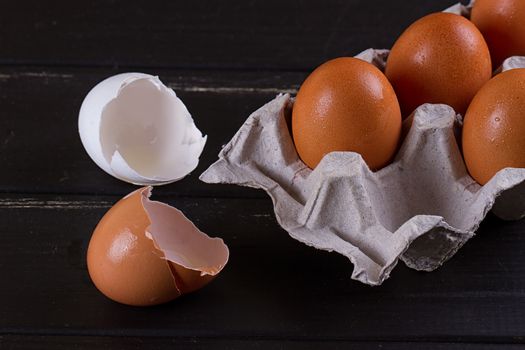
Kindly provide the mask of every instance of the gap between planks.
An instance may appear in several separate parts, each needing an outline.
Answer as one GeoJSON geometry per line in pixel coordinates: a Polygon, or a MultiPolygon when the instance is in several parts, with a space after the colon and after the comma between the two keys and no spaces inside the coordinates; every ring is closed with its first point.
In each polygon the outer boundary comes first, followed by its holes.
{"type": "MultiPolygon", "coordinates": [[[[358,337],[316,336],[309,335],[303,336],[287,336],[254,334],[249,336],[232,334],[222,335],[206,335],[172,336],[150,332],[135,334],[121,334],[96,330],[82,330],[64,332],[48,329],[39,329],[38,331],[22,329],[7,329],[4,333],[0,333],[0,340],[14,337],[56,338],[96,338],[100,340],[105,339],[139,339],[147,341],[158,339],[168,339],[179,342],[187,341],[212,342],[251,342],[256,341],[263,342],[310,343],[325,342],[358,344],[362,345],[379,343],[392,345],[396,344],[413,345],[443,345],[472,346],[476,345],[499,346],[512,345],[523,346],[525,339],[521,336],[409,336],[368,338],[358,337]]],[[[378,350],[384,347],[379,345],[378,350]]]]}
{"type": "Polygon", "coordinates": [[[106,201],[102,200],[98,201],[88,200],[90,201],[70,200],[41,200],[33,198],[23,198],[19,199],[5,198],[0,200],[0,209],[86,209],[109,208],[116,202],[112,201],[106,201]]]}
{"type": "MultiPolygon", "coordinates": [[[[200,93],[231,94],[244,94],[248,93],[261,94],[278,94],[282,93],[295,94],[298,92],[298,86],[283,87],[241,87],[221,86],[187,85],[167,82],[167,86],[172,89],[178,91],[200,93]]],[[[34,72],[25,72],[9,74],[0,73],[0,81],[7,81],[11,79],[28,78],[59,79],[66,80],[76,79],[74,74],[56,73],[41,71],[36,71],[34,72]]]]}
{"type": "MultiPolygon", "coordinates": [[[[0,198],[0,209],[63,209],[73,210],[96,209],[108,209],[114,205],[121,197],[116,197],[112,200],[63,200],[57,199],[45,200],[32,197],[26,197],[24,198],[0,198]]],[[[262,198],[247,198],[243,197],[239,198],[222,198],[221,196],[220,200],[266,200],[262,198]]],[[[255,218],[268,218],[272,217],[272,214],[268,213],[258,213],[250,215],[255,218]]],[[[187,199],[191,198],[217,201],[220,198],[204,197],[177,197],[180,199],[187,199]]],[[[158,199],[153,199],[166,203],[162,196],[158,199]]]]}

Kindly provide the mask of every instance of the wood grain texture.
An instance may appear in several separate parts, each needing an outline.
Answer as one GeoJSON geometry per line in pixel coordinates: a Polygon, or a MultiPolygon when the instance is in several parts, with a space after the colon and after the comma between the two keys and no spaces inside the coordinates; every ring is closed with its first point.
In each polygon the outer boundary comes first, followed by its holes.
{"type": "Polygon", "coordinates": [[[429,350],[491,350],[496,348],[500,350],[515,350],[522,349],[522,345],[516,344],[487,344],[465,343],[439,343],[417,342],[410,343],[404,342],[359,342],[337,341],[307,341],[282,339],[278,340],[256,339],[179,338],[147,337],[107,337],[85,336],[30,336],[9,335],[0,337],[0,347],[5,350],[34,350],[46,348],[57,350],[98,350],[102,349],[139,350],[150,348],[159,350],[188,349],[215,349],[219,350],[252,349],[270,350],[275,349],[286,349],[297,350],[301,349],[352,350],[418,350],[422,349],[429,350]]]}
{"type": "MultiPolygon", "coordinates": [[[[8,171],[0,171],[0,192],[37,193],[54,193],[117,194],[122,195],[131,191],[133,187],[106,174],[91,160],[83,148],[78,133],[78,114],[83,98],[96,83],[121,71],[108,69],[54,69],[33,67],[7,68],[0,68],[0,106],[3,116],[0,120],[0,162],[8,171]]],[[[176,195],[195,196],[264,196],[261,192],[230,186],[211,186],[198,181],[199,174],[215,161],[222,146],[228,142],[251,113],[273,98],[280,92],[294,92],[305,77],[305,73],[281,72],[189,71],[150,69],[143,72],[159,75],[163,82],[173,88],[182,99],[192,114],[196,124],[208,138],[199,166],[190,176],[177,183],[162,187],[159,191],[176,195]]]]}
{"type": "MultiPolygon", "coordinates": [[[[231,250],[231,261],[219,277],[205,289],[165,305],[149,308],[128,307],[112,302],[99,293],[91,283],[86,270],[85,252],[92,230],[115,197],[42,196],[30,198],[36,204],[24,206],[6,204],[0,207],[0,247],[0,279],[5,282],[0,290],[0,302],[0,334],[177,337],[244,339],[297,339],[303,341],[395,341],[520,343],[524,341],[525,317],[520,306],[525,304],[525,234],[523,222],[503,222],[491,217],[483,224],[477,237],[471,241],[450,261],[433,273],[420,273],[398,265],[390,279],[376,289],[350,279],[352,265],[343,256],[315,250],[292,240],[277,224],[271,212],[271,202],[266,199],[179,198],[156,196],[184,211],[204,232],[224,238],[231,250]],[[77,203],[70,207],[62,203],[77,203]]],[[[23,197],[4,198],[4,203],[28,202],[23,197]]]]}
{"type": "Polygon", "coordinates": [[[442,10],[457,1],[453,0],[407,0],[403,1],[329,0],[320,2],[293,0],[284,1],[274,0],[241,1],[227,0],[218,2],[186,1],[147,2],[141,1],[104,1],[100,0],[78,3],[63,1],[44,2],[35,0],[24,2],[24,7],[16,2],[6,2],[3,7],[0,25],[0,64],[15,64],[75,65],[196,68],[213,68],[309,70],[330,58],[354,54],[369,47],[388,48],[405,28],[416,19],[428,13],[442,10]]]}
{"type": "Polygon", "coordinates": [[[119,0],[79,2],[5,1],[0,12],[0,165],[0,349],[247,349],[453,349],[518,349],[525,344],[525,221],[503,222],[489,215],[476,236],[454,258],[432,274],[413,271],[400,264],[381,287],[372,288],[351,280],[352,263],[340,255],[316,250],[291,239],[275,220],[271,201],[260,191],[232,186],[205,185],[197,176],[216,160],[222,145],[229,141],[248,115],[281,92],[295,93],[310,70],[330,58],[357,53],[369,47],[389,48],[402,30],[419,17],[453,4],[456,0],[329,0],[318,2],[293,0],[140,2],[119,0]],[[125,194],[136,188],[107,175],[90,160],[80,142],[77,129],[78,110],[85,95],[96,83],[109,76],[126,71],[141,71],[158,76],[183,99],[201,130],[209,137],[198,168],[182,181],[155,189],[153,197],[177,206],[206,233],[224,238],[231,251],[231,261],[218,278],[206,288],[167,304],[150,308],[134,308],[114,303],[99,293],[89,279],[84,258],[92,230],[109,207],[125,194]]]}

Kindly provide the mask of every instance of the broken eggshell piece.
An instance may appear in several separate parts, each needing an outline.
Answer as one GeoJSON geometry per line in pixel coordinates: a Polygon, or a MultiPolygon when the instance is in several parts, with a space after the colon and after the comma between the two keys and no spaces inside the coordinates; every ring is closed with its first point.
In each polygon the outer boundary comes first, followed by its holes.
{"type": "Polygon", "coordinates": [[[123,73],[106,79],[98,84],[88,93],[81,106],[78,124],[80,137],[88,154],[98,166],[111,175],[124,181],[140,185],[159,185],[176,181],[184,177],[197,167],[199,158],[205,145],[206,139],[195,125],[191,116],[183,102],[178,98],[173,90],[165,86],[157,77],[140,73],[123,73]]]}
{"type": "Polygon", "coordinates": [[[197,290],[209,282],[221,271],[228,261],[229,253],[228,249],[221,238],[211,238],[201,231],[180,211],[163,203],[149,200],[152,187],[145,187],[131,193],[118,202],[106,213],[97,226],[90,241],[87,254],[87,264],[90,277],[97,288],[110,299],[127,305],[144,306],[160,304],[174,299],[181,295],[197,290]]]}

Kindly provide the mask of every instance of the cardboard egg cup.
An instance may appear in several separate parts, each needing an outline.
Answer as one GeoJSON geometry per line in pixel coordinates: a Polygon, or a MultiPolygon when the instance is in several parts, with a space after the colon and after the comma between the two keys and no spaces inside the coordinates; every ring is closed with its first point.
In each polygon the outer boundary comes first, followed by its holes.
{"type": "MultiPolygon", "coordinates": [[[[328,154],[314,170],[309,169],[297,155],[290,132],[290,122],[293,99],[287,94],[281,94],[249,116],[238,132],[219,154],[219,160],[203,173],[200,178],[203,182],[236,184],[265,190],[272,199],[277,222],[295,239],[315,248],[337,252],[349,258],[354,266],[352,278],[370,285],[380,285],[389,275],[400,259],[409,267],[418,270],[433,271],[454,255],[475,233],[481,222],[490,210],[503,219],[516,220],[525,216],[525,169],[502,169],[484,187],[477,184],[468,174],[458,144],[462,119],[450,106],[426,104],[421,106],[414,112],[412,125],[393,162],[377,172],[372,172],[359,154],[351,152],[335,152],[328,154]]],[[[369,49],[356,56],[375,65],[383,71],[389,51],[369,49]]],[[[525,66],[525,58],[513,57],[504,62],[503,70],[525,66]]],[[[458,4],[444,11],[469,16],[470,6],[458,4]]]]}

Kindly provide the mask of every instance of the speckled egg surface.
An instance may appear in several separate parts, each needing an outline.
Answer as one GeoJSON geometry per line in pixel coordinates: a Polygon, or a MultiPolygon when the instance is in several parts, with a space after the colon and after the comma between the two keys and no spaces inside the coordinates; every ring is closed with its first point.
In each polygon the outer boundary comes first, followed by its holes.
{"type": "Polygon", "coordinates": [[[388,58],[385,73],[396,92],[405,118],[423,103],[443,103],[451,106],[459,113],[464,113],[473,97],[476,93],[491,76],[492,72],[490,56],[487,45],[481,33],[470,21],[459,15],[448,13],[435,13],[424,17],[415,22],[398,38],[393,47],[388,58]]]}
{"type": "Polygon", "coordinates": [[[525,68],[519,68],[500,73],[487,83],[478,93],[473,100],[465,116],[462,137],[464,157],[469,172],[474,179],[481,184],[485,184],[500,170],[507,167],[520,168],[525,168],[525,68]]]}
{"type": "Polygon", "coordinates": [[[399,104],[393,88],[381,71],[370,63],[354,58],[344,57],[328,61],[314,70],[301,86],[293,107],[292,118],[292,132],[295,145],[300,158],[311,168],[315,168],[325,155],[334,151],[352,151],[360,154],[371,169],[378,169],[388,164],[394,155],[397,148],[401,129],[401,117],[399,104]]]}
{"type": "Polygon", "coordinates": [[[500,67],[503,60],[511,56],[521,56],[525,55],[525,1],[521,0],[476,0],[472,8],[471,19],[481,32],[485,38],[491,53],[494,68],[500,67]]]}

